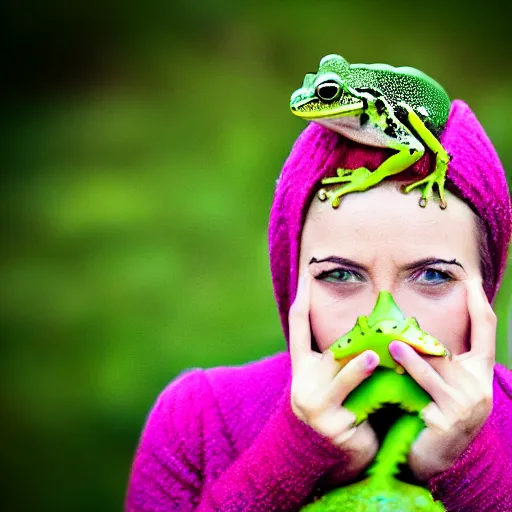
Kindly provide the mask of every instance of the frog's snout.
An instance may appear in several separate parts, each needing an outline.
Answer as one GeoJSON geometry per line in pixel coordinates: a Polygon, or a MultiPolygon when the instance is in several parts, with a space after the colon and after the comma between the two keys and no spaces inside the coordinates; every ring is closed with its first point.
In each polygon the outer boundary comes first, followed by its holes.
{"type": "Polygon", "coordinates": [[[290,100],[290,108],[292,112],[296,114],[296,113],[301,112],[304,108],[304,106],[311,102],[313,98],[309,89],[305,88],[300,88],[292,93],[290,100]]]}

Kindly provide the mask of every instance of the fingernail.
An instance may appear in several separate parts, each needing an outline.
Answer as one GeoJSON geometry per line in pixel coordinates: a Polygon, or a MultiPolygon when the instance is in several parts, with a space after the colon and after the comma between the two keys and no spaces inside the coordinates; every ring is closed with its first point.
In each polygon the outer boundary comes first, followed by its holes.
{"type": "Polygon", "coordinates": [[[364,359],[364,365],[366,370],[373,370],[378,364],[379,360],[375,353],[370,351],[365,354],[364,359]]]}
{"type": "Polygon", "coordinates": [[[398,342],[392,342],[389,346],[389,350],[391,354],[396,361],[400,361],[403,355],[403,349],[400,343],[398,342]]]}

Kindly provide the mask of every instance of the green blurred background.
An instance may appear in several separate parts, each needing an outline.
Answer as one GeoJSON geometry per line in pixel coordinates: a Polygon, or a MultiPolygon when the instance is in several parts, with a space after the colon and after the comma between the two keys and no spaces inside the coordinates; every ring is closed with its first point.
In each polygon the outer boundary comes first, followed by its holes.
{"type": "MultiPolygon", "coordinates": [[[[2,495],[5,510],[100,511],[121,510],[130,464],[146,415],[160,390],[184,368],[242,363],[284,349],[272,292],[267,257],[266,228],[275,180],[293,142],[305,124],[290,114],[287,101],[306,71],[315,70],[322,55],[339,52],[352,62],[381,62],[419,67],[442,83],[452,96],[469,102],[494,142],[506,168],[512,169],[510,30],[508,17],[499,15],[499,3],[465,4],[463,9],[439,0],[392,11],[382,2],[195,1],[176,3],[13,3],[3,11],[1,148],[3,165],[1,195],[2,246],[0,307],[2,331],[1,358],[4,475],[2,495]]],[[[497,304],[501,340],[506,340],[512,284],[509,271],[497,304]]],[[[507,346],[499,345],[498,360],[507,363],[507,346]]]]}

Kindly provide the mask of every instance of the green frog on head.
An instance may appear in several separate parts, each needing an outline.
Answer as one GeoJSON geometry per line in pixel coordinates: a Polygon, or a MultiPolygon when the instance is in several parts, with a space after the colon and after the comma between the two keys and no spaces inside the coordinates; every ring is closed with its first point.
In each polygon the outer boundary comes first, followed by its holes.
{"type": "Polygon", "coordinates": [[[372,146],[389,148],[397,151],[372,172],[364,167],[356,169],[337,169],[337,176],[322,180],[323,185],[342,184],[336,188],[322,188],[319,192],[319,199],[324,200],[330,199],[333,207],[338,207],[343,196],[352,192],[363,191],[377,184],[386,177],[397,174],[411,166],[424,155],[426,147],[435,154],[435,169],[425,178],[406,186],[403,190],[407,193],[418,187],[422,187],[420,206],[425,207],[433,195],[433,186],[437,186],[441,209],[446,207],[444,188],[446,172],[450,157],[437,138],[448,119],[450,100],[444,89],[432,78],[412,67],[395,67],[385,64],[349,64],[342,56],[331,54],[322,58],[317,73],[306,73],[302,86],[291,95],[290,104],[292,113],[306,120],[321,124],[356,142],[372,146]]]}

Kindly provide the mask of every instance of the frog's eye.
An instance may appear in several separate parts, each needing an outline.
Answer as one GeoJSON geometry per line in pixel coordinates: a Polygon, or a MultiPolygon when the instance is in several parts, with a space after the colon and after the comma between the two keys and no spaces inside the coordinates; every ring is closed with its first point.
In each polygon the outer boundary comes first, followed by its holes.
{"type": "Polygon", "coordinates": [[[316,89],[316,95],[324,101],[332,101],[336,99],[339,95],[341,90],[341,85],[333,81],[328,81],[318,85],[316,89]]]}

